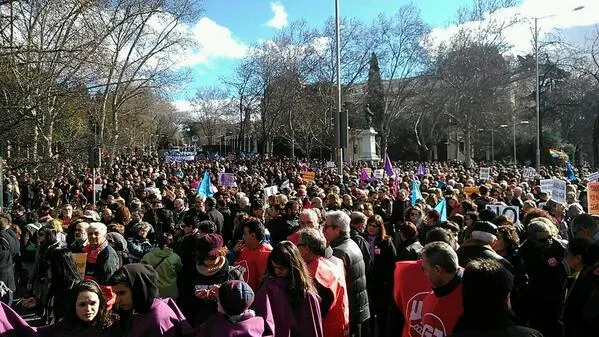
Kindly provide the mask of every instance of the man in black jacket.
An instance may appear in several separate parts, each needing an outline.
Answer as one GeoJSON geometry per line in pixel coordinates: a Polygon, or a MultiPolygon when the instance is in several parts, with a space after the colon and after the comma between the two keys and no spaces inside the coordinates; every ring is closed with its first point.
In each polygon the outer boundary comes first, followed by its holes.
{"type": "Polygon", "coordinates": [[[460,247],[457,252],[460,266],[464,267],[471,261],[477,259],[490,259],[495,260],[502,264],[505,268],[513,274],[514,273],[514,269],[510,262],[494,251],[493,248],[497,241],[498,229],[493,223],[486,221],[476,221],[471,227],[470,237],[466,239],[464,243],[460,247]]]}
{"type": "Polygon", "coordinates": [[[333,250],[333,255],[342,260],[345,268],[345,275],[349,299],[350,325],[350,336],[354,337],[369,336],[369,326],[367,322],[370,318],[370,311],[367,291],[366,270],[363,256],[361,251],[357,244],[350,237],[350,218],[344,211],[333,211],[327,214],[326,223],[323,229],[324,236],[333,250]]]}
{"type": "Polygon", "coordinates": [[[508,297],[513,285],[513,276],[496,260],[474,260],[468,264],[463,274],[462,282],[463,314],[456,325],[452,337],[484,336],[491,337],[542,337],[541,333],[532,329],[517,325],[509,307],[508,297]]]}
{"type": "Polygon", "coordinates": [[[216,224],[217,228],[217,234],[222,235],[222,231],[224,226],[224,218],[222,213],[218,211],[217,207],[217,202],[215,198],[209,196],[204,203],[205,208],[206,212],[207,220],[210,220],[216,224]]]}
{"type": "Polygon", "coordinates": [[[271,235],[271,244],[275,244],[279,242],[287,239],[287,237],[297,230],[299,229],[299,220],[300,206],[298,202],[294,200],[291,200],[286,203],[284,207],[284,214],[278,218],[269,222],[267,225],[267,227],[271,235]]]}

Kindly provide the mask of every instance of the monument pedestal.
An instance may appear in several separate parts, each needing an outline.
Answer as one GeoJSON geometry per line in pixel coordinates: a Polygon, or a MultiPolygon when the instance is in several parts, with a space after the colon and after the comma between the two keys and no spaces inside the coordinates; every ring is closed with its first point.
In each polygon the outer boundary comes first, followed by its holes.
{"type": "Polygon", "coordinates": [[[377,155],[376,148],[376,140],[375,138],[378,133],[372,128],[367,129],[359,130],[358,137],[358,161],[380,161],[380,157],[377,155]]]}

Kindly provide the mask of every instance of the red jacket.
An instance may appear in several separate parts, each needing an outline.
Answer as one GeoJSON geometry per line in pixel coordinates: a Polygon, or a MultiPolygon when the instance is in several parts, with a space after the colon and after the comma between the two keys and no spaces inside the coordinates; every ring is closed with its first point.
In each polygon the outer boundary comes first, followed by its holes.
{"type": "Polygon", "coordinates": [[[432,291],[427,294],[424,299],[422,309],[422,322],[423,331],[422,336],[446,336],[451,335],[456,324],[463,312],[462,287],[461,283],[448,293],[442,296],[438,296],[432,291]]]}
{"type": "Polygon", "coordinates": [[[393,296],[395,303],[402,313],[404,317],[404,324],[402,337],[418,337],[422,336],[422,322],[421,324],[424,297],[431,291],[431,287],[430,283],[422,271],[421,264],[421,260],[415,261],[401,261],[395,263],[393,296]]]}
{"type": "Polygon", "coordinates": [[[252,250],[245,246],[241,249],[237,258],[235,265],[242,267],[244,281],[250,285],[254,292],[259,291],[260,282],[266,270],[269,256],[272,248],[268,243],[261,243],[256,250],[252,250]]]}
{"type": "Polygon", "coordinates": [[[348,335],[349,331],[349,307],[347,289],[343,261],[333,256],[329,258],[319,257],[308,264],[308,269],[314,280],[324,287],[330,289],[333,295],[333,300],[326,316],[323,320],[323,333],[324,337],[343,337],[348,335]]]}

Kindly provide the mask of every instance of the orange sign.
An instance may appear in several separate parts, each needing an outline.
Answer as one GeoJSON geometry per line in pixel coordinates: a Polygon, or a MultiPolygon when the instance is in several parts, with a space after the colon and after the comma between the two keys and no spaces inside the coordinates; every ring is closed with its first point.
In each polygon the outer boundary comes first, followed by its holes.
{"type": "Polygon", "coordinates": [[[464,187],[464,192],[469,200],[470,198],[471,200],[471,195],[474,193],[480,193],[480,191],[479,187],[475,186],[477,187],[468,186],[470,187],[464,187]]]}
{"type": "Polygon", "coordinates": [[[587,191],[588,209],[589,213],[599,215],[599,182],[592,182],[587,184],[587,191]]]}
{"type": "Polygon", "coordinates": [[[77,271],[80,275],[83,278],[85,274],[87,255],[87,253],[73,253],[73,258],[75,262],[77,269],[77,271]]]}
{"type": "Polygon", "coordinates": [[[311,171],[307,171],[302,173],[302,177],[305,181],[309,182],[313,182],[315,178],[315,172],[311,171]]]}

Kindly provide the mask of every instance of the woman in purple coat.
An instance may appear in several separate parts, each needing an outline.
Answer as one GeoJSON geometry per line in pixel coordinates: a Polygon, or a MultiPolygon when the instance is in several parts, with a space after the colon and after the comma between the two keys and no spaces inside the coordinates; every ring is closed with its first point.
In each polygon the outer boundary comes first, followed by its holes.
{"type": "Polygon", "coordinates": [[[297,247],[289,241],[283,241],[274,246],[268,260],[267,269],[264,276],[262,285],[256,295],[253,307],[256,313],[264,318],[267,332],[272,332],[275,337],[322,337],[323,335],[320,301],[311,277],[297,247]]]}

